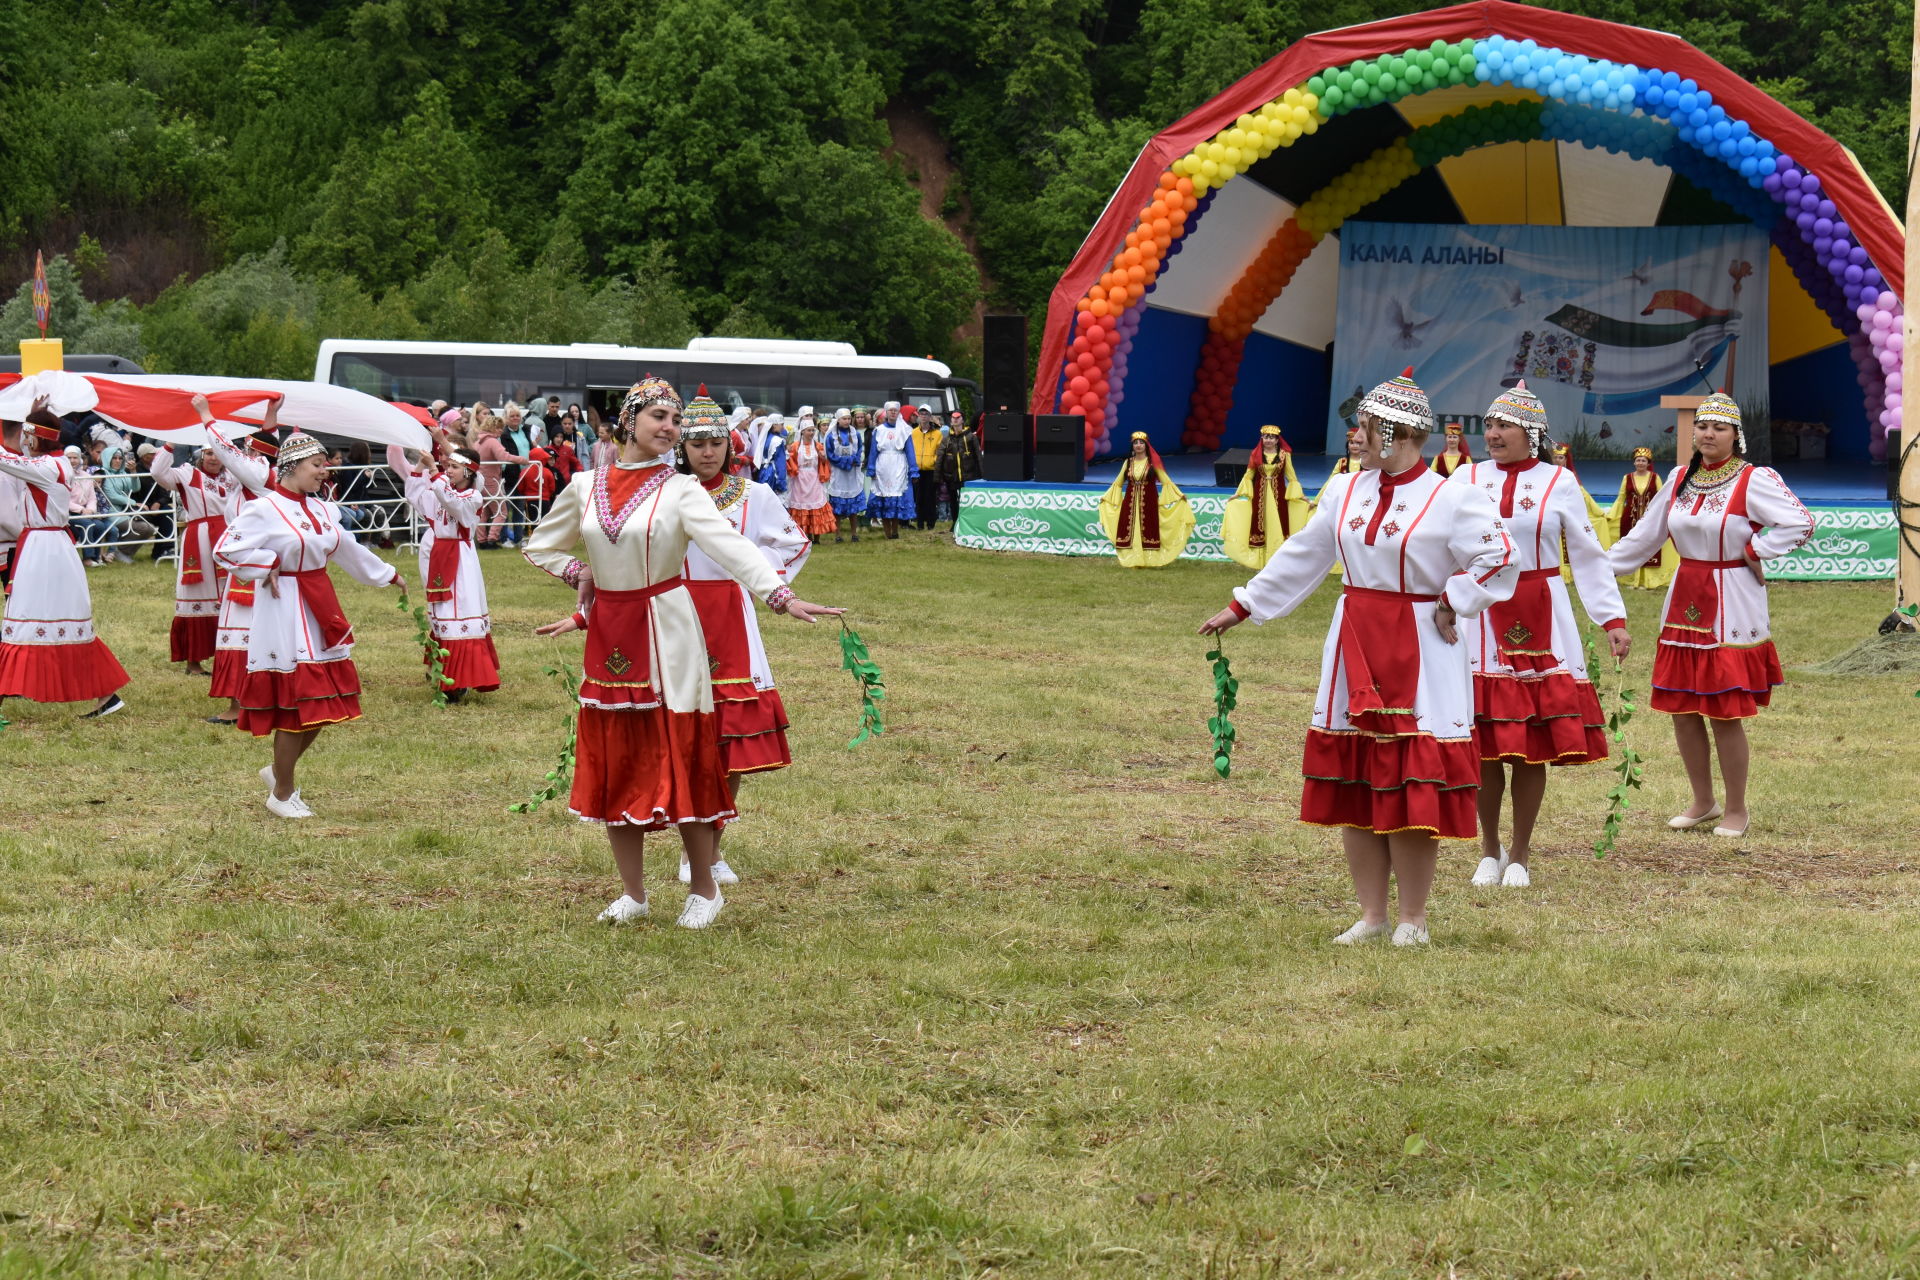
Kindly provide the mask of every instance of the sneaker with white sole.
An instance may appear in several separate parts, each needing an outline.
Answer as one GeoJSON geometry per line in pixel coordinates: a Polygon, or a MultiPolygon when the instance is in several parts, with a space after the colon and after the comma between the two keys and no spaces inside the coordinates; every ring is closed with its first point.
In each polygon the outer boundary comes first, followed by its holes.
{"type": "Polygon", "coordinates": [[[124,709],[127,703],[116,693],[108,696],[106,700],[88,712],[77,718],[88,719],[95,719],[107,717],[124,709]]]}
{"type": "MultiPolygon", "coordinates": [[[[739,883],[739,876],[724,859],[716,861],[713,866],[713,873],[716,883],[720,885],[733,885],[739,883]]],[[[691,884],[691,875],[690,864],[683,860],[679,864],[677,876],[679,882],[683,884],[691,884]]]]}
{"type": "Polygon", "coordinates": [[[276,816],[286,819],[303,819],[315,816],[312,810],[305,805],[297,791],[284,801],[269,792],[265,801],[266,808],[276,816]]]}
{"type": "Polygon", "coordinates": [[[689,894],[683,911],[677,922],[679,926],[690,929],[703,929],[711,925],[725,904],[724,897],[717,891],[711,899],[695,894],[689,894]]]}
{"type": "Polygon", "coordinates": [[[619,924],[648,916],[651,910],[645,897],[637,901],[629,895],[623,894],[600,913],[597,919],[601,922],[619,924]]]}
{"type": "Polygon", "coordinates": [[[1385,933],[1387,929],[1386,923],[1370,924],[1362,920],[1331,940],[1334,945],[1352,946],[1369,941],[1385,933]]]}
{"type": "Polygon", "coordinates": [[[1505,846],[1500,846],[1500,853],[1498,857],[1486,856],[1482,858],[1470,882],[1473,887],[1490,887],[1499,885],[1503,874],[1509,865],[1509,859],[1505,846]]]}
{"type": "Polygon", "coordinates": [[[1426,945],[1430,942],[1430,936],[1426,926],[1407,923],[1400,923],[1394,931],[1391,941],[1393,946],[1402,947],[1426,945]]]}
{"type": "Polygon", "coordinates": [[[1527,866],[1523,864],[1513,863],[1507,867],[1503,874],[1500,882],[1502,887],[1515,888],[1530,887],[1531,881],[1527,866]]]}

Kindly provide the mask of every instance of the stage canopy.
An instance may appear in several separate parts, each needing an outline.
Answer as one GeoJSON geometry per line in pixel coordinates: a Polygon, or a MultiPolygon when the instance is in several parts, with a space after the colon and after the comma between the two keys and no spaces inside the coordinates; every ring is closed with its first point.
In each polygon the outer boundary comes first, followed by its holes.
{"type": "MultiPolygon", "coordinates": [[[[1160,448],[1212,449],[1250,442],[1261,421],[1277,421],[1313,449],[1323,436],[1339,278],[1339,231],[1346,222],[1631,227],[1751,223],[1772,242],[1767,301],[1774,416],[1827,422],[1835,457],[1880,458],[1899,410],[1904,230],[1850,153],[1827,135],[1677,36],[1498,0],[1486,0],[1306,37],[1148,141],[1051,296],[1032,401],[1037,410],[1085,413],[1090,457],[1121,452],[1128,432],[1146,429],[1160,448]]],[[[1383,342],[1379,377],[1397,373],[1403,361],[1383,342]]]]}

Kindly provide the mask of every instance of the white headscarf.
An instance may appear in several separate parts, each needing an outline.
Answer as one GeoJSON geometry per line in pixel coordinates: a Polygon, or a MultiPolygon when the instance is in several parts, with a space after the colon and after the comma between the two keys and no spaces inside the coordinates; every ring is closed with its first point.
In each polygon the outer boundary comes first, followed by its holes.
{"type": "MultiPolygon", "coordinates": [[[[775,445],[774,428],[778,427],[785,431],[788,421],[780,415],[773,415],[763,420],[763,425],[754,452],[754,465],[757,470],[771,461],[775,445]]],[[[806,421],[812,422],[811,414],[803,410],[802,418],[806,421]]]]}

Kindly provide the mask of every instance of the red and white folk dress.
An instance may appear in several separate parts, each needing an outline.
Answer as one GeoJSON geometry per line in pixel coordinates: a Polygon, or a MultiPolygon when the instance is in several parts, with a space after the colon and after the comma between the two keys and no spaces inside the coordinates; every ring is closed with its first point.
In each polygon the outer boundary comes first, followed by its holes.
{"type": "Polygon", "coordinates": [[[173,465],[171,449],[164,447],[154,454],[150,469],[154,480],[175,494],[179,504],[179,517],[175,612],[170,631],[170,659],[174,662],[200,662],[215,658],[223,581],[211,552],[227,528],[230,496],[227,478],[210,476],[195,465],[173,465]]]}
{"type": "Polygon", "coordinates": [[[735,815],[728,793],[705,636],[683,572],[690,545],[696,545],[755,596],[778,609],[792,595],[758,550],[724,518],[696,479],[674,472],[664,458],[643,464],[618,463],[574,476],[529,538],[523,553],[532,564],[572,585],[579,582],[581,565],[571,549],[583,544],[595,586],[584,658],[570,809],[584,820],[654,830],[682,823],[727,821],[735,815]]]}
{"type": "Polygon", "coordinates": [[[1464,643],[1443,642],[1432,620],[1442,594],[1463,620],[1510,596],[1518,573],[1510,539],[1491,500],[1477,487],[1449,483],[1422,464],[1391,478],[1371,469],[1329,477],[1312,517],[1244,587],[1234,590],[1233,610],[1258,622],[1290,614],[1320,587],[1336,561],[1345,564],[1344,586],[1323,651],[1322,668],[1303,760],[1302,821],[1317,825],[1351,827],[1381,833],[1423,831],[1440,837],[1474,837],[1481,761],[1475,744],[1472,676],[1464,643]]]}
{"type": "Polygon", "coordinates": [[[351,537],[339,524],[337,508],[317,497],[292,495],[276,488],[246,504],[217,547],[214,556],[226,570],[242,580],[261,583],[272,570],[279,569],[277,595],[262,584],[256,590],[248,639],[247,671],[239,697],[239,727],[259,737],[277,730],[300,732],[359,718],[360,681],[351,657],[353,634],[326,566],[338,562],[353,578],[371,586],[389,585],[397,573],[351,537]]]}
{"type": "Polygon", "coordinates": [[[389,463],[402,475],[406,500],[421,517],[423,532],[419,558],[432,637],[448,653],[443,663],[443,687],[488,692],[500,688],[500,668],[493,640],[487,594],[474,539],[483,498],[476,486],[457,490],[445,476],[413,467],[397,447],[388,449],[389,463]]]}
{"type": "Polygon", "coordinates": [[[14,483],[13,507],[20,526],[11,561],[10,584],[0,625],[0,697],[16,696],[39,702],[99,701],[127,685],[130,679],[107,645],[95,634],[88,579],[68,526],[72,471],[64,457],[57,454],[28,457],[0,447],[0,471],[14,483]]]}
{"type": "MultiPolygon", "coordinates": [[[[773,770],[790,765],[792,758],[786,739],[787,715],[772,676],[751,597],[718,562],[695,544],[688,549],[684,574],[698,614],[710,659],[712,692],[724,766],[729,776],[773,770]]],[[[725,473],[704,485],[717,511],[759,550],[783,582],[789,585],[808,557],[812,545],[769,486],[725,473]]]]}
{"type": "Polygon", "coordinates": [[[1530,459],[1519,463],[1473,462],[1455,471],[1449,482],[1476,487],[1494,502],[1513,542],[1519,571],[1513,596],[1486,608],[1473,626],[1461,628],[1473,671],[1477,735],[1482,759],[1520,763],[1573,765],[1606,759],[1605,719],[1585,664],[1584,647],[1559,564],[1563,539],[1586,614],[1597,625],[1610,630],[1624,627],[1624,609],[1609,558],[1589,520],[1582,491],[1571,470],[1530,459]]]}
{"type": "Polygon", "coordinates": [[[1783,682],[1783,674],[1770,633],[1766,586],[1748,567],[1749,559],[1762,561],[1782,556],[1802,545],[1811,536],[1815,520],[1773,469],[1755,466],[1736,457],[1714,470],[1699,469],[1683,486],[1684,467],[1676,469],[1630,532],[1608,549],[1612,568],[1619,577],[1635,573],[1670,536],[1681,558],[1664,604],[1650,703],[1655,710],[1725,719],[1752,717],[1770,701],[1771,689],[1783,682]]]}
{"type": "MultiPolygon", "coordinates": [[[[225,573],[225,588],[221,594],[209,696],[218,699],[239,699],[246,675],[248,642],[255,584],[225,573]]],[[[272,469],[266,461],[240,450],[215,428],[208,431],[210,445],[221,460],[231,481],[227,490],[226,522],[230,527],[243,505],[265,493],[271,485],[272,469]]]]}

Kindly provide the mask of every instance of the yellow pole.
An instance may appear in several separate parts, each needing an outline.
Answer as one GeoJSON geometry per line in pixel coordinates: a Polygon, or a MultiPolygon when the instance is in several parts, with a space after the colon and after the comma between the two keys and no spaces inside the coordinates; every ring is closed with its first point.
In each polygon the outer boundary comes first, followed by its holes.
{"type": "MultiPolygon", "coordinates": [[[[1920,389],[1911,400],[1903,392],[1898,469],[1897,501],[1895,509],[1897,542],[1896,608],[1920,601],[1920,447],[1920,389]]],[[[1915,280],[1920,278],[1920,248],[1912,235],[1920,212],[1920,189],[1910,173],[1906,204],[1905,276],[1907,293],[1912,295],[1915,280]]],[[[1920,8],[1916,9],[1910,92],[1909,156],[1920,141],[1920,8]]],[[[1903,323],[1903,369],[1920,373],[1920,336],[1909,304],[1903,323]]]]}

